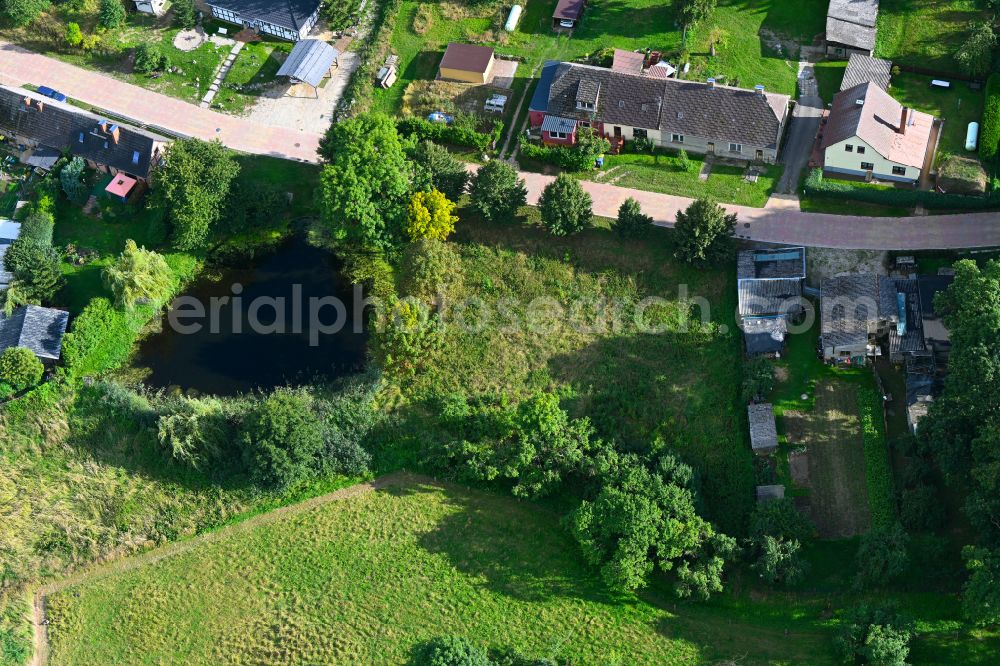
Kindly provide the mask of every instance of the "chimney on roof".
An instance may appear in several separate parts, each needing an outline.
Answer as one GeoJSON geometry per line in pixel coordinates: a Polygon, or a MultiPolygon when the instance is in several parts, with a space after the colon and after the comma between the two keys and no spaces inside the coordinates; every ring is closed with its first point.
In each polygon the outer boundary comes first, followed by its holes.
{"type": "Polygon", "coordinates": [[[40,113],[44,110],[44,102],[41,100],[37,100],[37,106],[40,113]]]}
{"type": "Polygon", "coordinates": [[[26,106],[30,107],[32,102],[32,98],[28,96],[25,96],[23,101],[24,101],[25,106],[26,106]]]}
{"type": "Polygon", "coordinates": [[[111,124],[108,130],[110,134],[112,141],[117,145],[119,142],[120,130],[117,124],[111,124]]]}
{"type": "Polygon", "coordinates": [[[907,107],[903,106],[901,110],[900,127],[899,125],[898,133],[905,134],[907,125],[908,115],[909,110],[907,107]]]}
{"type": "Polygon", "coordinates": [[[100,119],[98,123],[99,129],[100,127],[101,132],[106,133],[108,132],[108,121],[105,119],[100,119]]]}
{"type": "Polygon", "coordinates": [[[757,84],[759,85],[755,85],[754,91],[755,89],[756,94],[763,96],[765,91],[765,89],[763,85],[757,84]]]}
{"type": "Polygon", "coordinates": [[[715,86],[715,78],[708,78],[707,81],[707,87],[712,88],[716,87],[715,86]]]}

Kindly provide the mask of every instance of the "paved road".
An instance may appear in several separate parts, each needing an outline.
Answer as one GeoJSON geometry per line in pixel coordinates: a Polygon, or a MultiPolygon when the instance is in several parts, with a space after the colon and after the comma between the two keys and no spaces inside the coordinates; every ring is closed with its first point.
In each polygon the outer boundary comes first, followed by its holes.
{"type": "Polygon", "coordinates": [[[52,86],[71,97],[119,116],[153,126],[161,127],[184,136],[192,136],[208,140],[218,138],[229,147],[243,152],[266,155],[295,160],[316,162],[320,135],[278,127],[271,127],[210,110],[127,83],[106,75],[74,66],[55,59],[31,52],[7,42],[0,41],[0,82],[9,85],[20,86],[26,83],[52,86]]]}
{"type": "Polygon", "coordinates": [[[784,171],[776,186],[776,192],[784,194],[793,194],[797,192],[802,173],[808,164],[814,140],[819,128],[823,110],[823,102],[820,97],[812,63],[803,62],[800,66],[798,82],[799,96],[790,122],[784,147],[782,160],[785,165],[784,171]]]}
{"type": "MultiPolygon", "coordinates": [[[[243,118],[225,115],[41,55],[0,40],[0,81],[13,85],[29,83],[50,85],[77,99],[138,122],[167,128],[175,133],[207,139],[219,138],[225,145],[241,151],[315,163],[320,135],[284,128],[272,127],[243,118]]],[[[1000,247],[1000,213],[892,218],[868,218],[799,212],[796,201],[773,196],[766,209],[726,206],[739,215],[739,237],[766,242],[849,249],[926,249],[1000,247]]],[[[584,186],[593,196],[595,214],[614,218],[620,203],[633,196],[660,226],[672,226],[677,211],[686,207],[691,199],[630,189],[602,183],[584,182],[584,186]]],[[[529,203],[535,204],[551,176],[523,172],[529,191],[529,203]]]]}
{"type": "MultiPolygon", "coordinates": [[[[737,213],[739,221],[736,233],[741,238],[764,242],[847,249],[906,250],[1000,247],[1000,212],[892,218],[885,217],[873,218],[801,212],[797,201],[772,198],[764,209],[726,204],[728,211],[737,213]]],[[[594,214],[606,217],[616,217],[619,205],[628,197],[634,197],[659,226],[672,226],[677,214],[692,202],[687,198],[642,191],[601,183],[585,181],[581,185],[592,195],[594,214]]],[[[522,172],[528,191],[528,203],[535,205],[543,188],[555,178],[542,174],[522,172]]]]}

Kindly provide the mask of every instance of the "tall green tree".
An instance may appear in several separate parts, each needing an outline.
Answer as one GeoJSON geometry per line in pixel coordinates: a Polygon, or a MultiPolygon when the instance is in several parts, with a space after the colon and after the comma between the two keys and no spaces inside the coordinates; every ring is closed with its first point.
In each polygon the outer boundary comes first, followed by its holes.
{"type": "Polygon", "coordinates": [[[909,562],[907,547],[909,539],[899,522],[888,528],[875,528],[862,536],[857,555],[857,584],[862,587],[882,585],[900,576],[905,570],[909,562]]]}
{"type": "Polygon", "coordinates": [[[197,9],[194,0],[173,0],[172,5],[173,20],[175,26],[186,29],[194,28],[197,21],[197,9]]]}
{"type": "Polygon", "coordinates": [[[845,612],[840,631],[835,640],[835,647],[844,664],[866,664],[874,666],[905,666],[913,631],[912,622],[900,616],[893,607],[862,604],[845,612]]]}
{"type": "Polygon", "coordinates": [[[995,48],[997,44],[997,38],[992,25],[987,22],[977,22],[970,25],[970,32],[967,38],[955,53],[955,59],[964,73],[970,76],[980,78],[989,74],[992,69],[995,48]]]}
{"type": "Polygon", "coordinates": [[[176,249],[189,251],[203,246],[218,219],[231,184],[239,172],[239,166],[232,152],[218,141],[206,142],[199,139],[180,139],[171,143],[167,148],[162,162],[157,166],[153,176],[155,201],[164,207],[172,227],[171,243],[176,249]]]}
{"type": "Polygon", "coordinates": [[[282,489],[292,486],[313,474],[319,463],[318,458],[325,444],[323,426],[316,414],[313,396],[304,390],[281,388],[255,404],[244,419],[239,439],[244,451],[244,460],[252,478],[259,484],[265,487],[282,489]]]}
{"type": "Polygon", "coordinates": [[[4,257],[4,267],[14,276],[4,295],[3,309],[8,316],[16,307],[27,304],[41,304],[51,301],[62,286],[64,281],[60,268],[61,258],[58,251],[50,245],[28,237],[19,238],[10,245],[4,257]]]}
{"type": "Polygon", "coordinates": [[[527,191],[524,181],[518,175],[517,171],[507,163],[497,160],[492,160],[478,169],[470,184],[470,193],[474,209],[488,222],[496,222],[513,218],[519,208],[525,205],[527,200],[527,191]]]}
{"type": "Polygon", "coordinates": [[[593,220],[592,198],[582,187],[577,179],[563,173],[545,187],[539,201],[539,209],[543,223],[553,235],[562,236],[574,234],[583,230],[593,220]]]}
{"type": "Polygon", "coordinates": [[[677,0],[674,4],[679,20],[683,28],[682,33],[682,46],[686,46],[687,42],[687,35],[690,28],[709,17],[716,7],[716,0],[677,0]]]}
{"type": "Polygon", "coordinates": [[[727,214],[723,208],[709,199],[701,198],[690,204],[686,210],[677,212],[675,228],[675,256],[688,263],[701,266],[706,266],[722,260],[732,252],[732,237],[735,232],[737,218],[736,214],[727,214]]]}
{"type": "Polygon", "coordinates": [[[641,238],[647,236],[652,227],[654,219],[642,212],[640,205],[634,198],[629,197],[620,205],[617,217],[613,225],[614,230],[621,238],[641,238]]]}
{"type": "Polygon", "coordinates": [[[379,251],[397,246],[403,239],[402,227],[411,186],[412,164],[407,160],[394,121],[384,114],[370,113],[333,124],[321,143],[320,153],[326,162],[321,176],[320,195],[322,220],[336,241],[379,251]]]}
{"type": "Polygon", "coordinates": [[[962,602],[963,612],[969,620],[980,626],[984,626],[1000,624],[1000,549],[994,549],[968,546],[963,549],[963,557],[969,576],[962,589],[962,602]]]}
{"type": "Polygon", "coordinates": [[[127,16],[125,8],[121,0],[101,0],[99,14],[98,22],[100,26],[106,29],[115,29],[121,27],[125,24],[127,16]]]}
{"type": "Polygon", "coordinates": [[[139,301],[146,300],[158,304],[165,300],[173,289],[173,274],[162,255],[138,246],[133,239],[127,239],[123,251],[115,262],[105,267],[102,274],[106,286],[112,291],[117,306],[131,308],[139,301]]]}
{"type": "Polygon", "coordinates": [[[63,190],[71,202],[80,205],[84,204],[89,197],[89,191],[83,179],[86,165],[83,159],[77,156],[64,165],[59,173],[60,182],[63,190]]]}
{"type": "Polygon", "coordinates": [[[12,23],[17,26],[26,26],[40,16],[42,12],[49,8],[50,4],[49,0],[0,0],[0,15],[4,16],[12,23]]]}
{"type": "Polygon", "coordinates": [[[469,174],[464,163],[459,160],[445,148],[436,144],[428,139],[417,144],[412,153],[412,158],[417,167],[416,179],[414,184],[415,188],[430,190],[436,189],[443,193],[451,201],[458,202],[465,191],[469,180],[469,174]]]}
{"type": "Polygon", "coordinates": [[[628,456],[608,473],[598,494],[592,501],[584,501],[569,517],[570,528],[588,561],[598,567],[605,582],[615,589],[632,590],[645,586],[655,567],[676,573],[675,592],[681,597],[694,595],[705,598],[722,589],[722,575],[725,562],[734,556],[736,545],[734,539],[715,532],[712,525],[697,515],[695,495],[691,485],[693,476],[692,469],[665,454],[649,467],[636,457],[628,456]]]}

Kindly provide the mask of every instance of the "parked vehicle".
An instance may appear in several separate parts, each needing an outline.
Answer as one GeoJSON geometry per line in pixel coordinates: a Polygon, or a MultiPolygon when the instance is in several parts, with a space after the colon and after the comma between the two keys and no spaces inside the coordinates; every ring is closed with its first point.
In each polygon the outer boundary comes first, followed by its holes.
{"type": "Polygon", "coordinates": [[[60,102],[66,102],[68,97],[64,94],[54,89],[47,86],[38,86],[37,92],[40,94],[60,102]]]}

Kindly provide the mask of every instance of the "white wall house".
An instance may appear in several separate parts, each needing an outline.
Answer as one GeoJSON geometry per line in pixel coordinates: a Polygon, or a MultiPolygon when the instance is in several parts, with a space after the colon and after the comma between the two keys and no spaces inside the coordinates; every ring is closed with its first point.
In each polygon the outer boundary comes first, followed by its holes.
{"type": "Polygon", "coordinates": [[[321,4],[321,0],[288,0],[281,2],[275,2],[268,0],[207,0],[207,5],[213,17],[226,22],[238,25],[266,34],[291,41],[296,41],[306,38],[318,21],[321,4]]]}
{"type": "Polygon", "coordinates": [[[925,163],[935,148],[930,142],[934,120],[932,116],[903,106],[875,83],[866,82],[840,92],[835,96],[823,136],[824,172],[908,183],[918,183],[925,163]]]}

